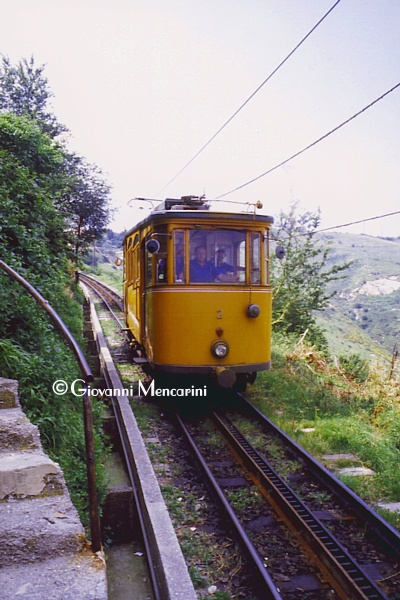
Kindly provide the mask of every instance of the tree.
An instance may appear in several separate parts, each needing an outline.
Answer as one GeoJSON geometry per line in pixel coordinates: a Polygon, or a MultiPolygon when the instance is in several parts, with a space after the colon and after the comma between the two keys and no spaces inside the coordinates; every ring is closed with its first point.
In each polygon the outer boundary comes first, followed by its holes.
{"type": "MultiPolygon", "coordinates": [[[[60,130],[55,119],[45,109],[47,92],[41,79],[41,71],[25,73],[24,67],[34,67],[25,62],[20,71],[9,68],[0,73],[0,257],[28,279],[54,307],[77,338],[82,332],[81,306],[73,298],[73,286],[68,271],[70,265],[68,259],[72,253],[73,241],[68,220],[59,207],[67,200],[78,175],[73,180],[68,153],[54,138],[60,130]]],[[[82,509],[82,472],[77,466],[82,464],[84,442],[83,425],[78,399],[72,396],[56,396],[52,391],[52,383],[61,375],[71,382],[80,374],[72,353],[41,308],[23,288],[0,269],[0,376],[18,378],[21,402],[28,417],[40,427],[41,438],[52,458],[61,464],[73,499],[82,509]]],[[[104,462],[104,455],[100,457],[101,433],[96,436],[96,451],[99,465],[104,462]]]]}
{"type": "MultiPolygon", "coordinates": [[[[75,262],[93,241],[101,238],[110,220],[109,196],[110,188],[103,178],[100,169],[87,163],[82,157],[69,152],[53,138],[68,129],[59,123],[48,107],[49,101],[53,95],[44,74],[44,65],[36,68],[33,57],[21,60],[16,66],[11,65],[9,59],[3,56],[0,71],[0,111],[23,117],[26,121],[9,121],[8,131],[3,130],[0,148],[17,153],[20,160],[37,176],[43,171],[47,176],[51,170],[53,174],[53,205],[61,213],[57,219],[64,219],[66,230],[73,240],[63,251],[68,253],[69,249],[73,249],[73,258],[75,262]],[[41,133],[45,134],[43,149],[32,145],[34,134],[39,141],[41,133]],[[28,138],[24,140],[24,131],[28,120],[35,124],[35,135],[30,127],[28,138]],[[52,160],[56,153],[58,158],[56,162],[52,160]]],[[[49,185],[49,177],[45,185],[49,185]]]]}
{"type": "MultiPolygon", "coordinates": [[[[55,306],[61,311],[63,302],[66,298],[68,256],[71,251],[71,240],[64,217],[54,205],[57,198],[61,198],[69,182],[61,168],[64,158],[63,152],[55,146],[50,137],[42,131],[36,123],[29,119],[12,114],[0,115],[0,257],[24,276],[55,306]]],[[[41,309],[22,292],[20,286],[1,270],[0,275],[0,337],[11,338],[28,349],[48,326],[47,320],[40,316],[41,309]]]]}
{"type": "Polygon", "coordinates": [[[13,114],[0,115],[0,251],[5,260],[9,259],[24,269],[34,266],[37,271],[47,275],[56,265],[66,265],[66,255],[65,251],[70,239],[67,233],[66,221],[54,205],[61,200],[69,184],[68,179],[62,169],[64,158],[62,150],[54,145],[49,136],[42,132],[36,123],[24,117],[19,117],[13,114]],[[52,254],[51,260],[48,253],[52,254]]]}
{"type": "Polygon", "coordinates": [[[24,57],[16,66],[11,65],[10,60],[3,55],[0,73],[0,110],[13,113],[19,116],[26,116],[38,123],[44,132],[53,138],[66,131],[66,127],[58,122],[56,118],[48,109],[49,100],[53,95],[49,88],[47,79],[43,74],[45,66],[35,67],[33,56],[29,61],[24,57]]]}
{"type": "Polygon", "coordinates": [[[67,169],[70,179],[70,185],[67,193],[58,201],[58,207],[65,216],[74,239],[73,243],[75,260],[87,250],[88,246],[97,240],[101,239],[107,228],[111,214],[111,210],[109,206],[109,199],[110,187],[103,178],[101,170],[95,166],[88,163],[82,158],[76,155],[70,155],[67,164],[67,169]]]}
{"type": "Polygon", "coordinates": [[[321,245],[315,237],[320,223],[320,210],[315,213],[307,212],[301,215],[297,214],[297,205],[293,204],[287,214],[281,212],[278,221],[273,230],[273,236],[285,250],[285,257],[281,260],[273,256],[271,260],[271,278],[273,289],[273,327],[288,333],[294,332],[303,334],[308,328],[310,339],[321,346],[325,346],[326,342],[322,331],[316,324],[315,311],[321,311],[326,307],[328,300],[337,292],[327,293],[327,284],[343,276],[339,274],[349,267],[351,263],[342,264],[328,267],[328,257],[331,249],[329,245],[321,245]]]}

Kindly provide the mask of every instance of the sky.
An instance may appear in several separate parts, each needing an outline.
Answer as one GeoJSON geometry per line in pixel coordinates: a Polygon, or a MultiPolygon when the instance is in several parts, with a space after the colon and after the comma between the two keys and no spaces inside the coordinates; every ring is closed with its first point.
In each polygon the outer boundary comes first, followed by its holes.
{"type": "MultiPolygon", "coordinates": [[[[321,227],[331,227],[400,210],[400,87],[308,151],[251,184],[232,193],[225,194],[274,167],[338,126],[400,82],[400,1],[394,0],[341,0],[324,21],[213,141],[176,177],[179,172],[331,8],[336,0],[13,0],[0,0],[0,52],[16,64],[21,58],[33,56],[37,65],[47,65],[44,72],[53,93],[51,110],[69,130],[67,146],[101,168],[112,189],[112,205],[117,210],[110,226],[116,231],[128,229],[148,213],[151,203],[127,202],[136,196],[158,200],[205,194],[208,200],[224,195],[223,201],[212,203],[213,210],[244,210],[247,203],[263,202],[261,213],[276,217],[296,202],[300,212],[321,210],[321,227]]],[[[388,236],[400,236],[400,214],[342,229],[338,231],[388,236]]]]}

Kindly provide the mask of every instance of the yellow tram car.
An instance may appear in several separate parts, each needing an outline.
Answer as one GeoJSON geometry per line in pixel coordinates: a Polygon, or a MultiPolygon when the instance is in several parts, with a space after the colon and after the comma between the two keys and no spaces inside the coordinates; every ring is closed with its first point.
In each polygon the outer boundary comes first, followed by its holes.
{"type": "Polygon", "coordinates": [[[269,230],[273,221],[272,217],[246,213],[226,213],[210,211],[202,198],[190,196],[178,200],[166,199],[146,218],[127,233],[124,240],[124,302],[127,325],[147,365],[154,374],[184,374],[213,376],[221,387],[233,387],[244,390],[247,383],[255,380],[257,372],[270,367],[272,293],[269,283],[269,230]]]}

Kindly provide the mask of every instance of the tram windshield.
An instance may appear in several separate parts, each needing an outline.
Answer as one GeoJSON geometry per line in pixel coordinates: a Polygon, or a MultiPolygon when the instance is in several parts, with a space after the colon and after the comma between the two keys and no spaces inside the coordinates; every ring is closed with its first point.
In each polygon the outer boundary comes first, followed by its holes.
{"type": "Polygon", "coordinates": [[[234,283],[241,284],[249,282],[253,284],[261,283],[261,232],[252,232],[247,238],[246,231],[241,231],[225,229],[193,229],[186,232],[175,230],[174,235],[174,279],[176,283],[185,283],[188,274],[190,284],[205,283],[230,284],[234,283]],[[250,273],[246,274],[246,250],[249,254],[250,273]],[[189,235],[185,244],[185,233],[189,235]]]}

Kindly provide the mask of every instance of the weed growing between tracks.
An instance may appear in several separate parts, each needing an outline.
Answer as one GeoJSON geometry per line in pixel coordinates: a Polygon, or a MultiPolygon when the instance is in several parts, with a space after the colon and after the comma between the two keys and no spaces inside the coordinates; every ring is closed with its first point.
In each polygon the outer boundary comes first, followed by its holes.
{"type": "MultiPolygon", "coordinates": [[[[376,474],[371,476],[341,476],[344,482],[367,501],[374,504],[379,501],[400,501],[400,482],[398,476],[398,465],[400,461],[400,408],[398,392],[400,374],[398,368],[389,380],[390,365],[370,364],[367,371],[364,363],[354,359],[346,361],[334,358],[328,360],[306,344],[292,339],[275,337],[272,371],[260,374],[255,384],[249,390],[249,397],[266,415],[319,460],[326,454],[341,453],[353,453],[356,460],[348,462],[345,466],[365,466],[374,470],[376,474]]],[[[400,513],[389,513],[384,510],[383,516],[400,529],[400,513]]]]}

